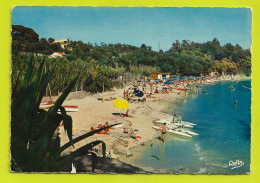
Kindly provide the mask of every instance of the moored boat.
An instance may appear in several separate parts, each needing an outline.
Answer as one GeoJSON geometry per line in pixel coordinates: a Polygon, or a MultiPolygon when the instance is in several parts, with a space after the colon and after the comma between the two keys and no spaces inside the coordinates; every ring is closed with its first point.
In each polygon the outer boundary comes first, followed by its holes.
{"type": "MultiPolygon", "coordinates": [[[[170,133],[182,136],[187,137],[192,137],[192,136],[184,132],[180,129],[175,129],[173,130],[171,129],[166,131],[169,133],[170,133]]],[[[160,130],[160,127],[154,126],[152,126],[153,129],[160,130]]]]}

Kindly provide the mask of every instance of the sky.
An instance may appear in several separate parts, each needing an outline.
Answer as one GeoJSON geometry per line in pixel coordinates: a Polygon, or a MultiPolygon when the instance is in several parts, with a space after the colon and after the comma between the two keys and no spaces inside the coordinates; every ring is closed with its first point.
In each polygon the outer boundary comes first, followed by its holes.
{"type": "Polygon", "coordinates": [[[238,44],[246,49],[251,48],[251,30],[252,18],[251,9],[247,8],[195,8],[187,7],[183,8],[171,7],[58,7],[36,6],[32,7],[28,6],[18,6],[12,10],[12,25],[21,25],[32,28],[38,34],[40,38],[50,38],[59,39],[68,38],[74,41],[80,41],[92,43],[115,43],[128,44],[140,47],[143,43],[155,50],[161,49],[165,51],[171,48],[173,42],[177,41],[188,40],[202,43],[207,41],[211,41],[216,37],[220,42],[222,46],[227,43],[238,44]]]}

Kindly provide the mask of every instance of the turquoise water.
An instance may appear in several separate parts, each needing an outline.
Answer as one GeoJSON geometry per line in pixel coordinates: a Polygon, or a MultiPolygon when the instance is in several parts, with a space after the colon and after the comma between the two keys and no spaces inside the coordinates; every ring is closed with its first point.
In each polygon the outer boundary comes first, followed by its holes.
{"type": "MultiPolygon", "coordinates": [[[[162,173],[188,173],[195,174],[199,173],[206,174],[244,174],[250,172],[250,155],[251,133],[251,90],[244,87],[251,88],[251,81],[240,81],[239,83],[231,82],[220,82],[212,86],[205,86],[197,95],[193,94],[175,104],[178,110],[172,112],[182,116],[185,121],[193,122],[197,124],[192,130],[200,134],[199,136],[194,136],[190,139],[183,137],[179,137],[172,134],[167,134],[167,139],[165,144],[159,143],[145,149],[143,153],[145,155],[135,162],[145,167],[149,167],[162,173]],[[242,163],[242,166],[235,168],[230,164],[232,160],[234,163],[237,159],[242,163]],[[228,89],[232,84],[235,88],[235,90],[228,89]],[[234,99],[237,99],[237,105],[234,104],[234,99]],[[151,156],[153,155],[157,156],[159,160],[151,156]]],[[[158,131],[158,136],[161,134],[158,131]]]]}

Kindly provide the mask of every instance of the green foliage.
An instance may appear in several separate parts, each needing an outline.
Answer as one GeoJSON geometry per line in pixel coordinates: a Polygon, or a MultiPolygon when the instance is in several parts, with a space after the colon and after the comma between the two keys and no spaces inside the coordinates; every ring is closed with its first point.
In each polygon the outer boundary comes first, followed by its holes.
{"type": "MultiPolygon", "coordinates": [[[[72,79],[82,68],[87,67],[83,71],[76,84],[75,90],[83,90],[91,92],[98,92],[102,91],[102,85],[105,84],[105,90],[109,89],[117,85],[121,85],[122,81],[114,81],[127,72],[131,73],[131,77],[136,78],[144,75],[148,77],[151,72],[169,72],[172,74],[201,76],[201,74],[206,75],[215,70],[229,72],[251,73],[251,54],[249,49],[243,49],[239,44],[233,45],[230,43],[221,46],[217,38],[203,43],[198,43],[188,40],[176,40],[168,51],[153,51],[151,47],[143,44],[139,48],[134,46],[119,43],[115,44],[107,44],[103,43],[97,44],[85,43],[81,41],[70,41],[68,46],[64,51],[58,43],[53,43],[54,39],[50,38],[47,40],[44,37],[40,40],[35,39],[32,45],[28,44],[32,53],[40,53],[49,54],[55,51],[63,51],[68,54],[66,57],[47,60],[48,69],[56,63],[57,67],[53,75],[53,79],[50,84],[53,94],[57,94],[65,88],[72,79]]],[[[20,54],[14,54],[23,50],[18,46],[13,50],[12,83],[18,75],[19,68],[26,66],[28,59],[20,54]]],[[[28,38],[26,36],[22,36],[24,41],[28,38]]],[[[20,43],[20,39],[12,39],[20,43]]],[[[25,73],[21,71],[21,76],[25,73]]]]}
{"type": "MultiPolygon", "coordinates": [[[[24,75],[19,74],[13,87],[11,109],[11,153],[12,171],[32,172],[55,172],[59,171],[76,157],[82,155],[90,153],[88,150],[97,145],[102,143],[103,153],[103,157],[105,157],[105,143],[101,141],[95,141],[87,144],[65,157],[60,156],[62,152],[72,145],[100,131],[118,124],[111,125],[108,127],[87,133],[75,139],[72,139],[72,119],[61,105],[75,85],[79,77],[79,74],[72,80],[52,107],[47,111],[39,109],[40,103],[47,86],[55,70],[55,66],[45,72],[45,59],[42,60],[36,71],[34,71],[34,65],[33,58],[31,58],[24,75]],[[61,147],[59,144],[59,137],[57,131],[58,126],[62,120],[64,123],[64,128],[67,133],[69,139],[68,143],[61,147]],[[61,114],[57,113],[60,109],[61,114]]],[[[96,156],[92,154],[93,159],[92,168],[94,171],[96,156]]]]}
{"type": "Polygon", "coordinates": [[[12,33],[11,31],[12,39],[12,50],[13,54],[16,54],[21,51],[33,52],[35,49],[36,45],[39,41],[39,36],[33,29],[29,28],[19,25],[12,25],[12,33]]]}
{"type": "Polygon", "coordinates": [[[64,51],[59,43],[53,43],[54,39],[49,37],[48,42],[44,37],[39,40],[39,36],[33,29],[19,25],[12,25],[12,33],[11,31],[12,39],[12,53],[15,55],[26,52],[34,53],[38,54],[39,53],[48,55],[58,51],[64,51]]]}
{"type": "Polygon", "coordinates": [[[136,75],[140,74],[141,75],[149,76],[150,72],[151,73],[159,72],[159,68],[157,67],[150,66],[140,65],[136,66],[138,65],[130,65],[129,69],[132,74],[136,75]]]}
{"type": "Polygon", "coordinates": [[[217,71],[221,73],[222,72],[226,73],[227,72],[234,72],[238,71],[238,69],[236,63],[232,62],[231,61],[231,60],[224,58],[220,61],[216,61],[215,68],[217,71]]]}

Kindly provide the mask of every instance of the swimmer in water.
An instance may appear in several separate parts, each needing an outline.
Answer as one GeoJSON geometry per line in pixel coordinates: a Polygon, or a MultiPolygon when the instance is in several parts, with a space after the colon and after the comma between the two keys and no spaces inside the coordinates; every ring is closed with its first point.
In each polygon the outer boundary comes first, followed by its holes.
{"type": "Polygon", "coordinates": [[[234,100],[234,104],[236,105],[237,104],[237,100],[235,98],[234,100]]]}

